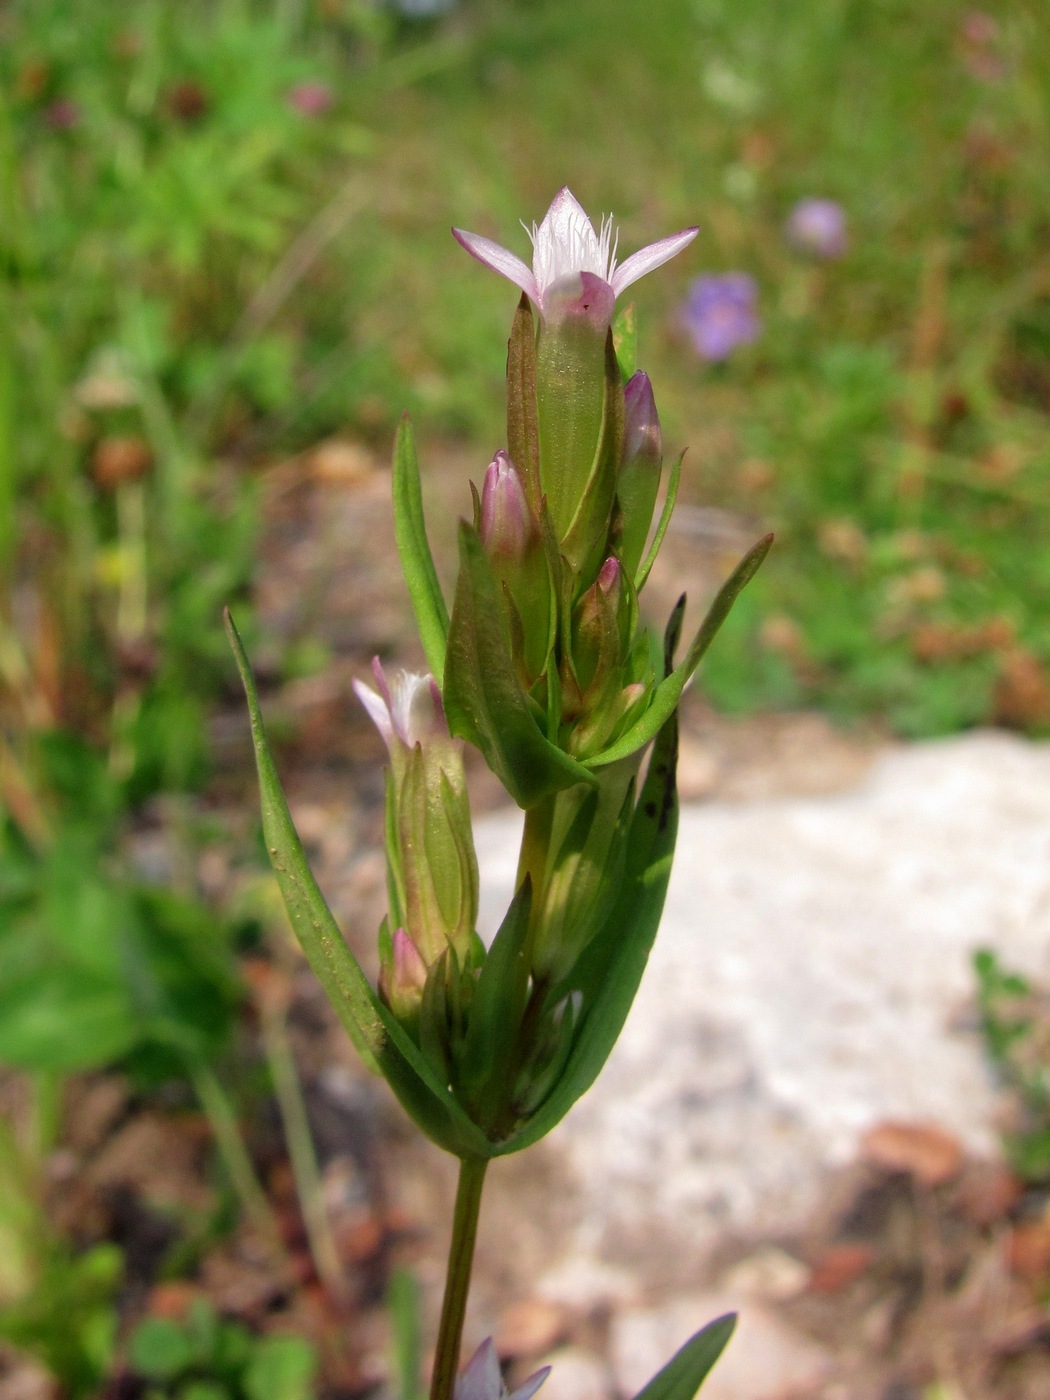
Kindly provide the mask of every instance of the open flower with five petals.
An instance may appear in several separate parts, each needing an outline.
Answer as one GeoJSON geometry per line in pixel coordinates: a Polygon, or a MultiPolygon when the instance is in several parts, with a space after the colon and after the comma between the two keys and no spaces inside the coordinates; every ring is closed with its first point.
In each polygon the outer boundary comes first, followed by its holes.
{"type": "Polygon", "coordinates": [[[474,257],[515,284],[528,295],[544,320],[559,319],[566,314],[583,313],[597,325],[610,323],[615,300],[629,285],[675,256],[694,239],[699,229],[693,227],[662,239],[630,255],[621,263],[617,262],[617,236],[611,215],[604,217],[597,232],[587,214],[566,186],[555,196],[542,222],[528,230],[533,246],[532,268],[511,251],[485,237],[453,228],[453,236],[474,257]]]}

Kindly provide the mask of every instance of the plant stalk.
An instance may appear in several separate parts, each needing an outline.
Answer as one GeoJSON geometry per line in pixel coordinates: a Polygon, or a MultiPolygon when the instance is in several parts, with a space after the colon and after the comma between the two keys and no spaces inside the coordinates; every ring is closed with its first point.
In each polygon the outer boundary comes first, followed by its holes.
{"type": "Polygon", "coordinates": [[[460,1161],[460,1171],[453,1220],[453,1229],[429,1400],[453,1400],[461,1346],[462,1333],[471,1274],[483,1186],[488,1163],[485,1159],[465,1158],[460,1161]]]}

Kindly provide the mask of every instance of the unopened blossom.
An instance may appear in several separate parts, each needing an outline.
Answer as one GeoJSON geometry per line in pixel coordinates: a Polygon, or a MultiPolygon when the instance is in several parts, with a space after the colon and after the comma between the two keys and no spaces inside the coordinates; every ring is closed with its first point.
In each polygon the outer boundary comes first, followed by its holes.
{"type": "Polygon", "coordinates": [[[622,263],[617,261],[618,238],[612,216],[604,217],[597,232],[588,216],[566,186],[557,193],[541,223],[528,230],[533,250],[531,268],[515,254],[490,239],[454,228],[453,235],[470,254],[526,292],[545,320],[572,310],[585,312],[596,324],[610,321],[614,302],[629,285],[675,256],[695,238],[699,228],[692,227],[653,243],[627,257],[622,263]]]}
{"type": "Polygon", "coordinates": [[[416,995],[419,969],[411,955],[413,949],[427,969],[451,946],[464,957],[474,935],[478,898],[478,878],[461,744],[450,736],[438,689],[432,677],[399,670],[389,682],[377,657],[372,666],[378,691],[355,681],[355,691],[385,740],[391,758],[388,776],[388,887],[391,898],[391,924],[403,932],[404,942],[393,941],[394,964],[385,974],[387,991],[395,987],[416,995]]]}
{"type": "Polygon", "coordinates": [[[753,278],[744,273],[733,272],[720,275],[704,275],[692,281],[682,316],[683,323],[700,357],[712,361],[724,360],[737,347],[757,340],[761,328],[756,309],[757,288],[753,278]]]}
{"type": "Polygon", "coordinates": [[[821,259],[837,259],[845,253],[847,245],[846,218],[842,206],[828,198],[805,198],[796,203],[790,214],[785,227],[785,233],[789,242],[799,251],[821,259]]]}
{"type": "Polygon", "coordinates": [[[507,453],[499,450],[486,471],[482,487],[480,518],[480,534],[487,551],[494,557],[515,561],[522,560],[538,531],[531,514],[521,478],[507,453]]]}
{"type": "Polygon", "coordinates": [[[479,1347],[457,1380],[454,1395],[456,1400],[530,1400],[543,1383],[551,1370],[549,1366],[537,1371],[512,1392],[508,1391],[502,1376],[493,1340],[489,1336],[479,1347]]]}

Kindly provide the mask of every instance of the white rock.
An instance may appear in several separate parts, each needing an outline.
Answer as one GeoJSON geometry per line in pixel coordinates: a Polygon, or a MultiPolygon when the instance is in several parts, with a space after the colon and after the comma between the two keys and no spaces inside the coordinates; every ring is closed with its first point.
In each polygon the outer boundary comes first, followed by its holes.
{"type": "Polygon", "coordinates": [[[545,1400],[612,1400],[614,1393],[613,1380],[608,1365],[593,1352],[580,1347],[564,1347],[545,1357],[542,1364],[551,1366],[552,1370],[538,1394],[545,1400]]]}
{"type": "MultiPolygon", "coordinates": [[[[814,1342],[791,1329],[760,1304],[750,1303],[739,1313],[736,1330],[700,1391],[705,1400],[809,1400],[830,1374],[833,1366],[827,1353],[814,1342]]],[[[680,1297],[658,1308],[625,1312],[615,1317],[611,1324],[610,1347],[617,1385],[624,1396],[635,1396],[696,1330],[740,1305],[732,1295],[698,1294],[680,1297]]]]}
{"type": "MultiPolygon", "coordinates": [[[[822,1169],[850,1157],[863,1130],[883,1118],[935,1120],[978,1151],[994,1147],[994,1089],[967,1012],[973,992],[972,953],[987,944],[1027,972],[1046,972],[1050,945],[1050,746],[986,731],[888,751],[857,790],[834,796],[706,804],[683,809],[676,861],[661,932],[624,1032],[599,1082],[552,1136],[581,1184],[580,1245],[602,1253],[602,1240],[661,1227],[691,1249],[727,1228],[785,1228],[812,1206],[822,1169]]],[[[509,899],[517,856],[517,813],[478,824],[485,920],[494,928],[509,899]]]]}

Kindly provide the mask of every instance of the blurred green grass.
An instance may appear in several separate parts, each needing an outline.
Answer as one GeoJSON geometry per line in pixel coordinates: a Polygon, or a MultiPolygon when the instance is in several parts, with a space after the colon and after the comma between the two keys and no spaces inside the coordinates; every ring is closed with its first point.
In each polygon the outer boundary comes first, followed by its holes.
{"type": "MultiPolygon", "coordinates": [[[[121,8],[11,6],[6,64],[21,198],[50,286],[34,332],[52,376],[28,375],[19,430],[22,483],[55,471],[52,443],[75,476],[103,427],[69,438],[60,411],[108,348],[133,346],[191,455],[206,461],[287,452],[346,427],[381,444],[406,406],[426,434],[464,437],[482,469],[501,439],[503,355],[514,291],[465,257],[447,234],[452,222],[528,251],[518,220],[540,219],[556,187],[567,182],[588,209],[618,214],[623,251],[696,221],[702,234],[686,254],[637,288],[643,366],[652,373],[669,445],[690,445],[683,498],[729,509],[778,534],[779,546],[709,660],[701,684],[716,705],[736,709],[818,703],[845,717],[878,716],[903,735],[934,734],[993,720],[1041,733],[1050,727],[1050,446],[1050,266],[1046,180],[1050,150],[1050,65],[1044,0],[1008,0],[976,26],[965,3],[821,0],[781,7],[745,0],[465,1],[437,20],[417,24],[365,3],[174,5],[144,0],[121,8]],[[717,367],[700,364],[676,322],[687,282],[700,271],[748,271],[758,282],[762,338],[717,367]],[[847,211],[850,250],[837,262],[808,262],[787,246],[782,227],[795,199],[832,197],[847,211]],[[300,82],[324,83],[332,106],[312,118],[292,109],[287,94],[300,82]],[[79,120],[60,129],[52,104],[68,97],[79,120]],[[197,90],[202,110],[180,115],[175,97],[197,90]]],[[[157,438],[132,406],[119,422],[157,438]]]]}

